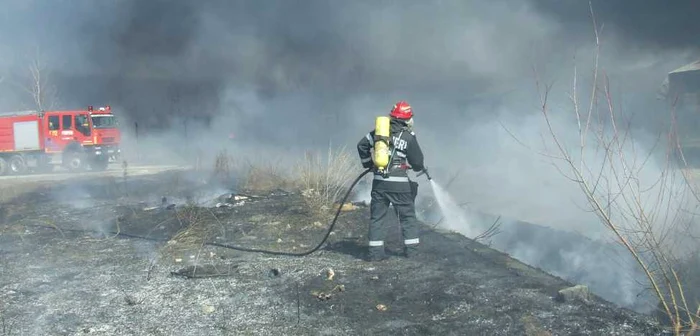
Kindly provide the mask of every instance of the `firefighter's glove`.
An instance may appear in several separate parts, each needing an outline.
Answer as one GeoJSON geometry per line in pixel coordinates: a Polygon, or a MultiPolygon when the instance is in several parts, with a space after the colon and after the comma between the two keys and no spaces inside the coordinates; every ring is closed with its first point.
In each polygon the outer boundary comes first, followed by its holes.
{"type": "Polygon", "coordinates": [[[428,171],[428,167],[426,166],[424,166],[423,170],[419,173],[417,174],[417,178],[418,177],[425,174],[429,181],[430,180],[432,179],[428,171]]]}

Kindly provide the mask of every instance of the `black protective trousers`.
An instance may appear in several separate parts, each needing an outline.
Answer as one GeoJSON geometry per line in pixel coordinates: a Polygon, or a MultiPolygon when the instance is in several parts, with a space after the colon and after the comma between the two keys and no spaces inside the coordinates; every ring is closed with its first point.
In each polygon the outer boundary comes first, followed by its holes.
{"type": "Polygon", "coordinates": [[[393,205],[398,217],[402,231],[405,247],[409,249],[417,247],[419,243],[419,223],[416,217],[415,203],[415,199],[417,192],[417,183],[411,182],[412,192],[396,192],[380,190],[372,190],[371,195],[370,211],[369,242],[370,252],[376,257],[384,254],[384,243],[387,233],[387,216],[390,205],[393,205]]]}

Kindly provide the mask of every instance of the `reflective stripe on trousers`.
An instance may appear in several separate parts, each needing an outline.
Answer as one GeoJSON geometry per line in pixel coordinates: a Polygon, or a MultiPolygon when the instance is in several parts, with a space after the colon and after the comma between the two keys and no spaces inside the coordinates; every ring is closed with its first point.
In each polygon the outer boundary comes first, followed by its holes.
{"type": "Polygon", "coordinates": [[[386,177],[386,178],[380,175],[374,175],[374,180],[378,180],[390,182],[409,182],[409,178],[405,176],[390,176],[386,177]]]}
{"type": "Polygon", "coordinates": [[[384,245],[384,242],[382,241],[369,241],[369,246],[374,247],[379,247],[384,245]]]}
{"type": "Polygon", "coordinates": [[[408,239],[404,240],[404,244],[406,245],[410,245],[419,244],[419,238],[416,238],[412,239],[408,239]]]}

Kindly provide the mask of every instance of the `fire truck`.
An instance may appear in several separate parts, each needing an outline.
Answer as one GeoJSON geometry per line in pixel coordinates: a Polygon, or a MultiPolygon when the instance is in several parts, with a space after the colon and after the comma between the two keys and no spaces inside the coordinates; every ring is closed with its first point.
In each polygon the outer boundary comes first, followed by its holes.
{"type": "Polygon", "coordinates": [[[109,106],[97,108],[90,106],[85,110],[43,111],[24,111],[0,113],[0,175],[18,175],[34,172],[51,172],[57,165],[74,172],[90,170],[97,171],[105,170],[111,161],[116,161],[120,154],[119,144],[121,137],[117,121],[109,106]]]}

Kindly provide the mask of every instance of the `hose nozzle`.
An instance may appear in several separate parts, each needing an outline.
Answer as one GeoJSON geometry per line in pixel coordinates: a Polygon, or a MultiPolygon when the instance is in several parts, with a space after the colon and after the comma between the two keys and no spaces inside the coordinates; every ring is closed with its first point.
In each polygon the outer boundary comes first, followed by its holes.
{"type": "Polygon", "coordinates": [[[432,180],[432,179],[429,173],[428,174],[428,170],[427,167],[424,167],[424,168],[421,172],[417,174],[417,178],[418,177],[425,174],[428,179],[428,180],[432,180]]]}

